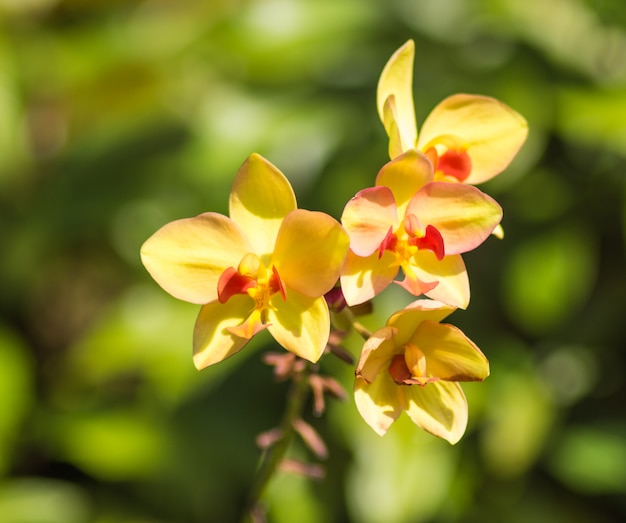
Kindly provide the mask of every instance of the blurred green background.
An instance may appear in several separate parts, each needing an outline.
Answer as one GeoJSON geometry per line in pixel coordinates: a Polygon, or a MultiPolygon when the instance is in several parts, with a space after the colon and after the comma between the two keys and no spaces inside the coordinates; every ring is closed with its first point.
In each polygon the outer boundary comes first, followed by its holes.
{"type": "MultiPolygon", "coordinates": [[[[338,218],[348,198],[369,185],[386,158],[387,140],[374,108],[378,73],[392,52],[409,38],[416,40],[415,100],[419,123],[444,96],[461,91],[495,96],[525,115],[531,128],[528,142],[507,172],[481,187],[504,206],[505,240],[491,239],[466,257],[473,293],[470,308],[451,317],[490,357],[492,374],[485,383],[464,386],[470,401],[470,424],[463,440],[453,448],[400,420],[382,440],[358,417],[352,400],[331,403],[324,418],[307,417],[330,446],[324,482],[280,474],[266,495],[272,523],[536,522],[600,523],[626,521],[626,4],[621,0],[0,0],[0,520],[4,523],[200,523],[236,521],[257,463],[256,435],[279,423],[286,385],[273,383],[272,370],[261,362],[262,349],[273,347],[263,335],[235,358],[199,373],[191,365],[191,335],[198,307],[175,300],[161,290],[140,266],[140,244],[165,222],[211,210],[226,213],[231,181],[239,166],[252,151],[266,156],[290,178],[302,207],[326,211],[338,218]]],[[[390,289],[365,323],[376,328],[406,299],[390,289]]],[[[352,369],[327,357],[321,365],[351,388],[352,369]]],[[[360,341],[353,335],[347,345],[357,355],[360,341]]],[[[296,446],[294,453],[310,460],[305,449],[296,446]]]]}

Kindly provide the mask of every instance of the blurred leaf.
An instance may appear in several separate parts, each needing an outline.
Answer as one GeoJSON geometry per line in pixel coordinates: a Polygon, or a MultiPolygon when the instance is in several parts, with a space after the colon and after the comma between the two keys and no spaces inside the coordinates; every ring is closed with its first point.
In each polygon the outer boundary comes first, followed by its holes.
{"type": "Polygon", "coordinates": [[[0,513],[3,522],[10,523],[86,523],[90,521],[91,506],[85,492],[77,485],[63,481],[51,479],[23,477],[25,478],[14,479],[0,484],[0,513]]]}
{"type": "Polygon", "coordinates": [[[481,447],[487,466],[499,477],[516,477],[525,473],[534,463],[543,449],[554,420],[555,412],[532,368],[522,367],[512,370],[492,364],[492,374],[485,385],[489,388],[488,395],[491,399],[485,407],[485,423],[481,432],[481,447]]]}
{"type": "Polygon", "coordinates": [[[124,481],[141,478],[147,478],[158,473],[167,457],[167,431],[161,419],[149,416],[137,409],[122,409],[65,416],[54,420],[56,445],[60,447],[62,457],[90,475],[108,481],[124,481]]]}
{"type": "Polygon", "coordinates": [[[557,229],[539,234],[517,245],[505,268],[502,298],[512,320],[530,333],[539,334],[553,328],[579,308],[588,297],[595,282],[597,268],[594,235],[585,227],[568,224],[557,229]]]}
{"type": "Polygon", "coordinates": [[[0,324],[0,475],[10,467],[13,455],[12,448],[17,443],[19,430],[32,405],[34,397],[33,362],[29,355],[25,343],[5,327],[0,324]]]}
{"type": "Polygon", "coordinates": [[[585,145],[609,150],[626,157],[626,122],[623,117],[626,111],[626,88],[603,89],[590,87],[584,88],[564,88],[559,91],[558,104],[557,129],[566,140],[580,143],[585,145]]]}
{"type": "Polygon", "coordinates": [[[332,405],[333,422],[341,424],[343,433],[354,452],[354,461],[346,476],[346,488],[348,496],[348,507],[354,521],[362,523],[416,523],[431,520],[444,503],[455,475],[459,447],[453,448],[447,443],[424,432],[413,424],[406,414],[402,415],[382,438],[373,432],[359,416],[352,402],[338,406],[332,405]]]}
{"type": "Polygon", "coordinates": [[[331,521],[326,509],[317,502],[310,478],[282,472],[278,474],[271,482],[264,498],[271,514],[271,523],[315,523],[323,521],[331,521]]]}
{"type": "Polygon", "coordinates": [[[616,425],[612,427],[595,426],[575,427],[566,428],[558,444],[554,449],[549,462],[552,472],[564,483],[578,491],[593,494],[626,494],[626,425],[616,425]]]}

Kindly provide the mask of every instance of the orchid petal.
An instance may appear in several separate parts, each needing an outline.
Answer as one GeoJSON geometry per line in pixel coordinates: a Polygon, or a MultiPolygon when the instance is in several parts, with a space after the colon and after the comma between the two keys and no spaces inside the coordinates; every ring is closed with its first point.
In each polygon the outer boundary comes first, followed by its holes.
{"type": "Polygon", "coordinates": [[[428,363],[428,374],[450,381],[483,381],[489,374],[489,364],[487,359],[477,346],[459,329],[455,326],[428,321],[422,321],[416,330],[411,340],[424,354],[428,363]]]}
{"type": "Polygon", "coordinates": [[[394,282],[406,290],[406,291],[415,296],[419,296],[425,294],[433,289],[438,285],[438,281],[423,281],[415,272],[413,266],[406,262],[402,264],[404,279],[400,281],[397,280],[394,282]]]}
{"type": "Polygon", "coordinates": [[[377,89],[377,104],[378,112],[390,138],[392,137],[390,113],[389,109],[385,110],[385,104],[390,97],[394,98],[396,111],[393,120],[394,125],[397,126],[402,143],[402,152],[415,147],[417,136],[417,127],[416,123],[412,89],[414,60],[414,42],[410,39],[392,55],[385,66],[380,76],[377,89]]]}
{"type": "Polygon", "coordinates": [[[341,287],[347,304],[351,306],[366,302],[382,291],[391,283],[398,272],[399,267],[396,256],[390,251],[384,252],[381,258],[377,252],[367,257],[359,257],[350,250],[341,273],[341,287]]]}
{"type": "Polygon", "coordinates": [[[287,289],[285,301],[279,294],[272,297],[268,311],[268,329],[277,342],[287,350],[302,358],[316,363],[323,353],[328,341],[330,329],[330,320],[328,307],[323,297],[313,298],[304,295],[292,290],[287,289]]]}
{"type": "Polygon", "coordinates": [[[202,304],[215,300],[217,296],[219,279],[224,270],[238,264],[241,259],[251,248],[241,230],[233,220],[216,213],[205,213],[195,217],[178,220],[168,223],[152,235],[141,247],[141,259],[148,272],[163,289],[176,298],[193,303],[202,304]]]}
{"type": "Polygon", "coordinates": [[[297,207],[296,199],[292,188],[286,177],[270,162],[258,154],[252,154],[240,168],[234,180],[230,196],[229,207],[229,216],[245,231],[249,231],[249,239],[253,246],[254,252],[260,256],[267,255],[272,252],[283,218],[297,207]]]}
{"type": "Polygon", "coordinates": [[[467,308],[470,299],[469,278],[461,255],[455,255],[445,256],[441,261],[429,250],[420,250],[412,258],[411,267],[417,277],[422,281],[438,281],[437,286],[424,294],[430,298],[463,309],[467,308]]]}
{"type": "Polygon", "coordinates": [[[363,418],[366,422],[378,435],[383,436],[391,425],[400,415],[403,409],[403,398],[399,387],[398,387],[387,373],[383,371],[374,382],[370,383],[361,378],[356,377],[355,384],[354,395],[356,407],[363,418]]]}
{"type": "Polygon", "coordinates": [[[310,297],[319,297],[326,293],[336,284],[348,250],[349,238],[342,226],[332,217],[324,213],[298,209],[288,214],[284,220],[277,237],[272,261],[286,286],[310,297]]]}
{"type": "Polygon", "coordinates": [[[463,435],[467,426],[468,416],[467,400],[460,385],[456,382],[438,381],[423,386],[415,385],[401,388],[406,398],[406,412],[413,422],[421,428],[434,435],[442,438],[453,444],[457,443],[463,435]]]}
{"type": "Polygon", "coordinates": [[[515,111],[494,98],[479,95],[457,94],[447,98],[437,105],[429,115],[423,125],[419,136],[418,149],[425,150],[437,144],[441,137],[451,135],[460,141],[471,158],[472,170],[465,183],[476,184],[489,180],[506,168],[520,149],[527,137],[528,129],[526,120],[515,111]]]}
{"type": "Polygon", "coordinates": [[[413,148],[414,146],[414,142],[404,142],[401,130],[398,125],[398,120],[395,96],[391,94],[384,103],[382,121],[389,138],[388,153],[390,158],[395,158],[404,152],[413,148]]]}
{"type": "Polygon", "coordinates": [[[445,255],[458,254],[472,250],[486,240],[500,222],[502,215],[502,209],[495,200],[474,187],[463,184],[456,184],[444,182],[434,182],[427,185],[417,193],[408,205],[407,212],[417,215],[422,223],[434,226],[442,235],[444,241],[445,255]]]}
{"type": "Polygon", "coordinates": [[[370,383],[374,382],[378,374],[384,365],[388,363],[394,354],[399,352],[394,336],[396,335],[397,329],[393,327],[385,326],[372,334],[364,344],[359,361],[356,368],[356,376],[363,378],[366,382],[370,383]]]}
{"type": "Polygon", "coordinates": [[[423,187],[427,184],[433,181],[434,174],[431,162],[422,154],[414,150],[410,150],[386,164],[379,172],[376,178],[376,185],[388,187],[392,193],[398,210],[397,213],[401,218],[406,212],[406,206],[413,196],[423,187]]]}
{"type": "Polygon", "coordinates": [[[350,238],[350,247],[354,253],[360,256],[368,256],[377,251],[390,229],[395,230],[398,224],[398,215],[394,198],[391,190],[386,187],[374,187],[362,190],[347,203],[342,214],[341,221],[350,238]]]}
{"type": "Polygon", "coordinates": [[[224,304],[214,301],[207,304],[202,307],[196,321],[193,337],[193,358],[195,366],[199,370],[219,362],[235,354],[243,348],[250,339],[232,334],[228,329],[242,324],[250,314],[253,304],[249,296],[235,295],[230,298],[228,302],[224,304]]]}
{"type": "Polygon", "coordinates": [[[444,319],[455,311],[455,307],[446,304],[433,299],[418,299],[392,315],[387,322],[387,325],[395,327],[397,331],[395,339],[396,343],[400,346],[409,341],[418,326],[425,321],[438,322],[444,319]]]}

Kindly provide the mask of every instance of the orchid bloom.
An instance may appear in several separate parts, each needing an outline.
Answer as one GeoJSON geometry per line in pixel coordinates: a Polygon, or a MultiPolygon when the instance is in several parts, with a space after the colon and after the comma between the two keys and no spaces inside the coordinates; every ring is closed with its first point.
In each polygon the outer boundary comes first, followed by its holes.
{"type": "Polygon", "coordinates": [[[433,300],[420,299],[391,316],[384,327],[374,332],[365,344],[356,371],[355,400],[359,413],[377,434],[383,435],[404,410],[413,422],[421,428],[454,444],[461,438],[465,431],[468,419],[467,401],[459,382],[466,381],[483,381],[489,374],[489,362],[479,348],[455,326],[438,323],[453,312],[454,308],[433,300]]]}
{"type": "Polygon", "coordinates": [[[229,200],[229,217],[209,211],[193,218],[178,220],[165,225],[144,243],[141,250],[143,265],[162,288],[178,299],[202,305],[194,330],[193,343],[194,363],[199,370],[236,354],[257,333],[266,328],[281,346],[298,356],[314,362],[318,360],[327,345],[330,329],[329,310],[323,295],[336,284],[348,247],[348,236],[336,220],[324,213],[298,209],[293,189],[283,174],[263,157],[253,153],[241,167],[234,181],[229,200]]]}
{"type": "Polygon", "coordinates": [[[379,115],[389,137],[389,154],[392,159],[411,149],[416,149],[424,153],[433,163],[436,180],[474,184],[485,182],[500,173],[510,164],[527,137],[527,123],[523,117],[506,105],[491,97],[466,94],[455,94],[441,101],[427,117],[418,136],[415,114],[412,88],[414,57],[414,42],[409,40],[393,54],[381,73],[377,91],[377,106],[379,115]]]}
{"type": "Polygon", "coordinates": [[[412,149],[387,163],[378,173],[375,187],[364,189],[348,202],[344,209],[341,220],[350,238],[350,249],[341,276],[341,286],[348,305],[355,305],[371,299],[391,283],[401,267],[405,277],[399,284],[415,296],[423,295],[465,309],[469,303],[469,283],[464,263],[460,254],[474,249],[488,237],[501,220],[502,210],[494,200],[473,186],[434,181],[433,165],[424,155],[412,149]]]}

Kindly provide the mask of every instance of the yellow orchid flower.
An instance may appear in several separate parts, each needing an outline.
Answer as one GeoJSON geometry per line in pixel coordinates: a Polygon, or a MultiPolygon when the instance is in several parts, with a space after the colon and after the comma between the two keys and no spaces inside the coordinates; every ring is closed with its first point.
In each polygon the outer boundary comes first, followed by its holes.
{"type": "Polygon", "coordinates": [[[258,332],[266,328],[281,346],[298,356],[314,362],[319,359],[328,341],[330,326],[328,306],[323,296],[337,281],[349,244],[348,236],[339,223],[327,214],[298,209],[293,189],[284,175],[268,161],[256,153],[244,162],[233,183],[229,203],[229,217],[211,212],[166,224],[146,241],[141,248],[141,259],[148,272],[163,289],[178,299],[202,305],[194,330],[193,343],[194,364],[199,370],[236,354],[258,332]]]}
{"type": "Polygon", "coordinates": [[[350,250],[341,274],[341,286],[348,306],[368,301],[388,286],[402,268],[404,280],[397,283],[416,296],[423,294],[429,297],[460,308],[467,308],[470,294],[468,277],[461,253],[468,252],[482,243],[498,225],[502,217],[502,209],[493,199],[473,186],[434,181],[432,165],[425,156],[411,149],[384,165],[378,174],[375,187],[364,189],[348,202],[343,211],[341,221],[350,238],[350,250]]]}
{"type": "Polygon", "coordinates": [[[381,73],[377,90],[377,107],[379,115],[389,137],[389,154],[392,159],[411,149],[416,149],[424,153],[433,163],[436,180],[477,184],[487,181],[503,171],[510,163],[526,140],[528,129],[526,120],[511,108],[492,97],[467,94],[455,94],[441,101],[426,118],[419,134],[416,123],[412,87],[415,46],[413,41],[409,40],[393,54],[381,73]]]}
{"type": "Polygon", "coordinates": [[[466,381],[483,381],[489,374],[489,362],[477,346],[455,326],[438,323],[454,311],[454,307],[432,300],[420,299],[392,315],[387,322],[386,326],[374,332],[365,344],[356,371],[355,400],[358,411],[375,432],[382,436],[403,411],[422,429],[453,444],[459,441],[465,431],[468,419],[467,401],[459,382],[466,381]]]}

